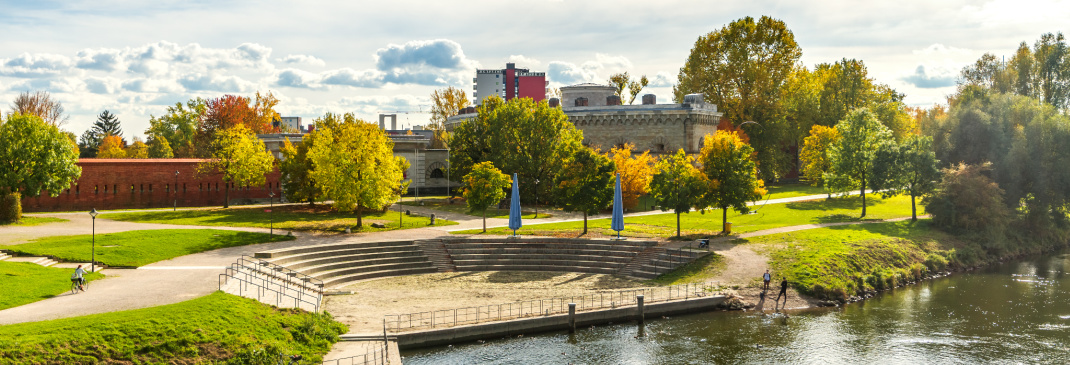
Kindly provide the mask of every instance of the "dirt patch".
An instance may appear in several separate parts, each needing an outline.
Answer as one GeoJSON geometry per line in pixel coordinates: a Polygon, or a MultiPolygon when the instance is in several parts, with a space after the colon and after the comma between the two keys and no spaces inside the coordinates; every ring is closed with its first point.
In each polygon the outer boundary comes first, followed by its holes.
{"type": "Polygon", "coordinates": [[[762,275],[769,267],[768,259],[766,256],[754,251],[751,246],[743,244],[735,244],[728,242],[710,242],[710,251],[723,256],[725,261],[724,270],[720,271],[712,280],[720,281],[725,284],[749,285],[759,283],[762,275]]]}
{"type": "Polygon", "coordinates": [[[555,298],[589,294],[593,291],[648,287],[639,281],[621,278],[610,275],[556,272],[458,272],[398,277],[360,282],[342,289],[355,291],[353,295],[325,297],[325,309],[339,321],[351,325],[350,332],[356,333],[381,331],[383,316],[387,315],[507,303],[516,301],[555,298]]]}

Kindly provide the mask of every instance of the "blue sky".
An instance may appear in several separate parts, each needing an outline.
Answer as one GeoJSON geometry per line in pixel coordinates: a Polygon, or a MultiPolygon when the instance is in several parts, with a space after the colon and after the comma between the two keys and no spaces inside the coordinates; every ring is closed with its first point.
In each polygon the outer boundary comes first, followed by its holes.
{"type": "Polygon", "coordinates": [[[282,100],[277,109],[285,116],[302,116],[308,121],[327,112],[352,112],[372,121],[380,111],[413,111],[399,116],[400,124],[426,124],[429,94],[438,87],[455,86],[470,92],[475,68],[502,68],[507,61],[535,71],[546,71],[552,87],[582,82],[604,82],[610,74],[622,71],[650,77],[655,84],[647,89],[664,102],[669,101],[673,83],[696,38],[741,17],[768,15],[785,21],[803,50],[802,62],[808,66],[848,58],[863,59],[872,77],[906,94],[906,101],[916,106],[942,102],[953,90],[958,71],[986,52],[1009,57],[1022,40],[1031,44],[1045,32],[1067,32],[1070,1],[903,1],[876,3],[847,1],[383,1],[151,1],[0,1],[0,105],[3,112],[20,91],[47,90],[63,102],[72,119],[65,128],[80,135],[103,109],[118,115],[128,138],[144,134],[150,115],[160,115],[167,105],[194,97],[216,97],[227,93],[247,95],[270,90],[282,100]]]}

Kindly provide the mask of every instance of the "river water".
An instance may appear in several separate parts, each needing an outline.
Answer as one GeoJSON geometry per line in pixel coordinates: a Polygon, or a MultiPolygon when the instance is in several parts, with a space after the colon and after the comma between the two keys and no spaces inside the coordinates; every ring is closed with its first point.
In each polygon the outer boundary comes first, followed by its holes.
{"type": "Polygon", "coordinates": [[[832,309],[817,309],[781,314],[763,315],[752,312],[715,312],[649,320],[642,329],[633,322],[579,329],[575,335],[558,332],[402,352],[405,364],[679,364],[758,363],[824,364],[836,363],[929,364],[1043,363],[1070,364],[1070,254],[1062,253],[1026,259],[985,269],[932,280],[884,293],[866,301],[832,309]]]}

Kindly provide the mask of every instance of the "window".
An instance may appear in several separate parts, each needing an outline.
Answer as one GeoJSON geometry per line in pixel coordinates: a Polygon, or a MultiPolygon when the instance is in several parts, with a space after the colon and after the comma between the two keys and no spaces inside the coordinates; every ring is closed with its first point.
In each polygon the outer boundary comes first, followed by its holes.
{"type": "Polygon", "coordinates": [[[431,178],[445,178],[445,175],[441,168],[435,168],[431,173],[431,178]]]}
{"type": "Polygon", "coordinates": [[[96,186],[95,184],[94,189],[94,194],[98,194],[99,192],[99,186],[96,186]]]}
{"type": "Polygon", "coordinates": [[[117,184],[113,184],[113,195],[117,194],[117,184]]]}
{"type": "Polygon", "coordinates": [[[656,150],[659,151],[665,151],[665,145],[663,144],[656,144],[655,147],[656,150]]]}

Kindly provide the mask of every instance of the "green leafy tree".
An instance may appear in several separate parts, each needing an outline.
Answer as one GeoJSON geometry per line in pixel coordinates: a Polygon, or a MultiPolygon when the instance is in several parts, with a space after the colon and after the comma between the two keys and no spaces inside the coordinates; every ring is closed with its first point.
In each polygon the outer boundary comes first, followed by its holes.
{"type": "MultiPolygon", "coordinates": [[[[8,115],[7,119],[0,124],[0,194],[20,193],[24,196],[36,197],[46,190],[53,197],[58,196],[65,189],[69,188],[81,175],[81,168],[76,164],[78,160],[78,148],[58,127],[51,125],[35,115],[17,113],[8,115]]],[[[17,198],[14,204],[19,204],[17,198]]]]}
{"type": "Polygon", "coordinates": [[[727,228],[727,209],[732,208],[741,214],[749,211],[748,202],[757,200],[766,194],[763,181],[758,178],[756,164],[751,158],[755,151],[748,144],[744,143],[737,132],[718,131],[713,135],[706,135],[698,161],[701,166],[700,170],[708,182],[708,190],[704,196],[705,201],[702,205],[722,209],[722,227],[727,228]]]}
{"type": "Polygon", "coordinates": [[[98,115],[97,119],[89,129],[84,132],[80,138],[79,146],[80,150],[80,157],[96,157],[103,139],[108,136],[118,136],[121,140],[123,132],[121,127],[121,123],[115,115],[110,113],[107,109],[98,115]]]}
{"type": "Polygon", "coordinates": [[[203,174],[214,173],[222,173],[222,179],[226,184],[226,189],[224,195],[224,208],[229,208],[229,192],[232,186],[242,186],[263,185],[265,181],[265,175],[273,170],[274,159],[266,149],[262,141],[249,129],[240,125],[217,133],[211,147],[212,151],[211,158],[204,161],[198,167],[198,172],[203,174]]]}
{"type": "Polygon", "coordinates": [[[917,221],[916,201],[917,197],[929,194],[935,189],[935,185],[940,178],[940,173],[937,167],[938,162],[932,148],[932,138],[927,136],[912,135],[898,145],[890,143],[882,144],[876,155],[872,176],[872,188],[881,191],[881,195],[886,198],[907,193],[911,197],[912,213],[912,220],[917,221]]]}
{"type": "MultiPolygon", "coordinates": [[[[553,181],[555,174],[562,169],[562,164],[574,150],[581,148],[582,134],[559,108],[550,108],[546,102],[536,102],[529,98],[518,98],[505,102],[495,96],[484,100],[475,118],[463,122],[453,130],[450,141],[452,175],[463,176],[469,173],[472,166],[481,162],[489,161],[502,170],[517,173],[521,181],[553,181]]],[[[525,184],[520,187],[521,200],[528,202],[534,201],[536,184],[525,184]]],[[[547,196],[548,184],[539,184],[539,196],[547,196]]]]}
{"type": "Polygon", "coordinates": [[[677,232],[677,237],[681,236],[680,213],[689,213],[692,208],[703,209],[701,205],[708,186],[703,175],[694,165],[694,158],[686,154],[684,150],[680,148],[676,153],[661,160],[657,166],[657,173],[653,176],[650,187],[650,191],[662,211],[672,210],[676,214],[677,232]]]}
{"type": "Polygon", "coordinates": [[[136,137],[135,136],[134,142],[125,149],[127,158],[136,159],[144,159],[149,158],[149,146],[136,137]]]}
{"type": "Polygon", "coordinates": [[[150,127],[144,132],[150,139],[154,137],[162,137],[168,141],[176,158],[190,158],[196,156],[195,142],[197,135],[197,129],[206,114],[207,106],[205,99],[197,98],[188,101],[184,104],[180,102],[168,107],[166,113],[158,117],[154,116],[150,118],[150,127]]]}
{"type": "Polygon", "coordinates": [[[980,233],[990,237],[1002,236],[1011,216],[1003,201],[1003,190],[983,173],[993,168],[991,164],[972,165],[959,164],[945,170],[934,194],[924,198],[922,203],[932,216],[933,223],[946,230],[959,233],[968,232],[980,233]]]}
{"type": "Polygon", "coordinates": [[[857,109],[847,114],[846,118],[836,125],[836,129],[839,133],[840,139],[833,144],[829,154],[831,173],[825,175],[826,184],[834,191],[846,191],[855,188],[859,188],[862,199],[862,207],[861,218],[866,216],[866,189],[871,187],[867,185],[872,179],[877,152],[883,146],[889,143],[894,143],[894,139],[890,130],[878,121],[875,115],[865,109],[857,109]]]}
{"type": "Polygon", "coordinates": [[[639,79],[632,80],[628,72],[611,75],[609,79],[609,84],[615,88],[615,95],[619,96],[623,103],[626,99],[628,104],[633,104],[636,98],[649,83],[649,79],[643,74],[639,79]],[[625,93],[625,89],[627,89],[627,94],[625,93]]]}
{"type": "Polygon", "coordinates": [[[174,158],[173,151],[167,139],[161,136],[154,136],[149,138],[148,148],[148,157],[150,158],[167,159],[174,158]]]}
{"type": "Polygon", "coordinates": [[[782,150],[784,140],[790,138],[788,129],[782,126],[785,111],[781,96],[786,82],[800,59],[802,52],[793,35],[783,21],[764,16],[756,21],[752,16],[739,19],[720,29],[698,38],[678,76],[678,83],[673,90],[677,102],[682,102],[685,95],[692,93],[704,93],[707,101],[718,105],[718,109],[724,111],[724,117],[736,126],[748,121],[758,122],[763,128],[748,131],[750,141],[758,153],[757,159],[762,167],[762,177],[770,180],[789,167],[788,157],[782,150]]]}
{"type": "Polygon", "coordinates": [[[615,178],[613,173],[616,169],[614,162],[607,157],[588,148],[578,148],[566,161],[560,173],[555,176],[552,193],[556,205],[567,212],[579,211],[583,213],[584,221],[583,235],[587,233],[588,229],[587,220],[589,214],[596,214],[601,210],[606,208],[612,202],[615,178]]]}
{"type": "Polygon", "coordinates": [[[467,205],[470,213],[480,213],[483,217],[483,232],[486,232],[486,211],[490,205],[496,204],[506,196],[504,189],[510,187],[512,180],[509,176],[503,173],[489,162],[485,161],[477,164],[473,167],[470,173],[463,178],[464,188],[463,196],[466,200],[467,205]]]}
{"type": "Polygon", "coordinates": [[[281,150],[283,158],[279,164],[283,192],[289,201],[307,201],[310,205],[314,205],[316,201],[321,199],[322,191],[311,177],[314,167],[312,161],[308,156],[308,152],[319,135],[318,133],[312,133],[303,136],[300,144],[295,146],[287,137],[281,150]]]}
{"type": "Polygon", "coordinates": [[[319,186],[325,199],[333,200],[335,209],[344,212],[356,211],[358,218],[357,227],[362,228],[362,216],[365,209],[378,210],[390,205],[406,187],[402,179],[409,163],[404,159],[393,155],[393,143],[377,125],[359,120],[347,120],[335,126],[315,130],[315,142],[309,147],[308,156],[314,167],[309,176],[319,186]]]}

